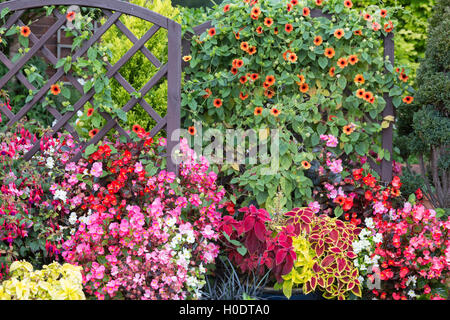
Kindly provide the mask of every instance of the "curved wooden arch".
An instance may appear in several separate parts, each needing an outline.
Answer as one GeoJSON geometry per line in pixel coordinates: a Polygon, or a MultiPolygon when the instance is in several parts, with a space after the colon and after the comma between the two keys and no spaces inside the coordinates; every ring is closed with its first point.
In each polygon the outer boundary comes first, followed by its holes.
{"type": "MultiPolygon", "coordinates": [[[[129,94],[139,92],[141,99],[133,95],[121,109],[125,112],[130,111],[138,102],[157,123],[150,133],[152,137],[165,128],[167,135],[167,166],[170,171],[177,172],[178,168],[171,157],[179,142],[181,91],[181,25],[174,21],[150,10],[127,2],[116,0],[14,0],[0,3],[0,12],[7,7],[12,13],[3,27],[7,30],[15,24],[24,25],[20,18],[26,10],[48,6],[76,6],[102,9],[108,19],[94,33],[71,57],[75,60],[84,55],[93,44],[101,39],[102,35],[115,24],[134,45],[113,65],[107,64],[106,77],[116,79],[129,94]],[[137,51],[141,51],[158,70],[152,77],[140,90],[136,90],[120,75],[119,70],[137,51]],[[167,106],[167,115],[163,118],[157,114],[144,98],[151,89],[160,82],[163,77],[167,78],[168,83],[167,106]],[[146,42],[161,28],[167,29],[168,38],[168,62],[163,65],[145,46],[146,42]],[[139,39],[119,20],[122,14],[130,15],[152,23],[152,27],[139,39]]],[[[72,116],[88,102],[92,102],[95,91],[94,87],[84,94],[83,88],[70,73],[66,74],[61,66],[56,72],[22,109],[16,115],[4,108],[0,108],[9,120],[6,126],[11,126],[25,116],[32,107],[43,99],[51,86],[65,76],[74,87],[83,95],[73,106],[73,110],[62,115],[55,108],[47,107],[48,111],[56,118],[56,124],[51,127],[51,135],[55,134],[63,127],[77,138],[76,132],[69,123],[72,116]]],[[[21,72],[21,68],[40,50],[51,64],[56,65],[57,59],[45,46],[47,41],[66,21],[66,17],[56,9],[52,12],[58,20],[38,39],[32,32],[29,37],[32,44],[27,52],[17,61],[13,63],[0,51],[0,60],[10,70],[0,80],[0,89],[4,87],[14,76],[29,89],[34,90],[34,87],[21,72]]],[[[99,112],[106,121],[106,125],[91,139],[86,143],[81,144],[83,150],[89,145],[98,143],[114,127],[120,134],[129,138],[128,134],[111,115],[105,112],[99,112]]],[[[30,159],[39,149],[39,141],[25,156],[26,160],[30,159]]],[[[76,162],[81,156],[81,152],[71,160],[76,162]]]]}

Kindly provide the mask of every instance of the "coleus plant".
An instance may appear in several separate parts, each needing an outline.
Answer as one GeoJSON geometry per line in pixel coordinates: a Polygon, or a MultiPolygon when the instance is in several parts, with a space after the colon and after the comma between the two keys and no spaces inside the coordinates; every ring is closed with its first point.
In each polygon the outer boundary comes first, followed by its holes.
{"type": "MultiPolygon", "coordinates": [[[[314,253],[311,277],[302,281],[304,294],[317,290],[323,291],[323,297],[329,299],[336,298],[340,300],[344,300],[351,294],[361,297],[361,290],[360,283],[358,279],[359,273],[353,264],[352,260],[358,256],[352,251],[352,242],[361,230],[354,225],[323,214],[316,216],[312,210],[308,208],[296,208],[284,214],[288,217],[287,224],[293,226],[295,236],[304,236],[308,241],[314,253]]],[[[283,277],[285,281],[291,281],[290,285],[281,284],[286,287],[291,285],[298,284],[290,275],[283,277]]]]}
{"type": "Polygon", "coordinates": [[[268,268],[278,281],[281,281],[281,276],[289,273],[293,266],[296,256],[292,244],[292,239],[294,228],[291,226],[280,227],[278,232],[270,229],[269,225],[273,222],[268,212],[264,209],[259,209],[252,205],[249,207],[245,207],[238,210],[244,216],[237,220],[231,216],[224,216],[221,225],[221,229],[223,236],[229,241],[224,241],[225,247],[225,251],[228,255],[230,260],[238,266],[242,272],[250,272],[254,271],[263,274],[268,268]]]}

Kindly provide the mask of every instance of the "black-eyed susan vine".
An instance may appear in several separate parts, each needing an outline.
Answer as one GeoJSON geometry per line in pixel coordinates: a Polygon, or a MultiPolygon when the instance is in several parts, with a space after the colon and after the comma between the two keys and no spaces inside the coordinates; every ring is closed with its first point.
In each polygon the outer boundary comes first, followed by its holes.
{"type": "Polygon", "coordinates": [[[382,38],[395,30],[396,21],[390,8],[371,6],[364,13],[354,9],[352,1],[336,0],[281,1],[267,0],[227,0],[210,11],[211,28],[192,39],[189,64],[185,71],[189,76],[182,93],[182,115],[184,128],[202,126],[203,131],[213,128],[225,131],[229,129],[243,129],[278,128],[280,133],[280,167],[275,175],[262,175],[265,164],[219,165],[221,175],[235,187],[245,189],[244,204],[256,200],[260,206],[271,209],[277,194],[283,193],[282,205],[288,209],[304,205],[311,199],[313,182],[311,172],[318,169],[317,158],[321,135],[332,135],[340,141],[331,152],[357,162],[361,156],[372,157],[375,162],[391,159],[391,153],[381,148],[381,131],[394,121],[393,117],[382,118],[382,113],[386,105],[383,94],[389,94],[395,107],[410,101],[407,91],[412,90],[407,83],[409,70],[399,66],[395,68],[383,54],[382,38]],[[331,19],[310,16],[313,9],[319,9],[324,13],[331,15],[331,19]]]}

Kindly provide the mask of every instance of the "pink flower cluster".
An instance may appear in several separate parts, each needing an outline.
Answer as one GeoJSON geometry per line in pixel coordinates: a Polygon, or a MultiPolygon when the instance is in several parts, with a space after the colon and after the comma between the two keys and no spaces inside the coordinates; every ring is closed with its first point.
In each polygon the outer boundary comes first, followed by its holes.
{"type": "MultiPolygon", "coordinates": [[[[83,282],[87,293],[95,296],[99,299],[115,298],[144,299],[175,299],[198,298],[204,279],[208,264],[213,263],[219,252],[218,239],[218,226],[222,218],[218,209],[225,193],[224,189],[216,186],[217,174],[208,171],[209,165],[206,159],[202,157],[198,158],[183,139],[180,144],[182,159],[177,178],[174,173],[162,170],[152,175],[146,174],[147,168],[143,165],[148,155],[155,153],[156,144],[149,138],[146,142],[144,152],[134,156],[129,152],[136,146],[116,144],[117,152],[107,156],[96,153],[89,159],[90,165],[86,168],[84,163],[71,168],[78,172],[90,168],[90,174],[84,176],[84,183],[91,179],[92,190],[87,189],[83,198],[85,211],[90,210],[90,214],[83,220],[78,222],[78,227],[72,238],[65,242],[63,256],[68,262],[83,266],[83,282]],[[118,171],[115,165],[119,161],[122,165],[118,171]]],[[[164,146],[166,141],[161,138],[159,145],[164,146]]]]}

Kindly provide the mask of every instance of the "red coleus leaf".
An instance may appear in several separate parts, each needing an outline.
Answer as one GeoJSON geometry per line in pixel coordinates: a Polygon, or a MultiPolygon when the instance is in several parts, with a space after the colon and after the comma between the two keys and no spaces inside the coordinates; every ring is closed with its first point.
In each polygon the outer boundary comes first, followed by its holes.
{"type": "Polygon", "coordinates": [[[281,274],[284,275],[288,274],[292,270],[294,263],[294,261],[289,258],[286,261],[286,262],[283,267],[281,274]]]}
{"type": "Polygon", "coordinates": [[[339,234],[337,230],[333,229],[329,234],[329,237],[335,242],[337,242],[339,238],[339,234]]]}
{"type": "Polygon", "coordinates": [[[351,281],[351,283],[350,281],[347,285],[347,291],[351,291],[354,287],[356,284],[356,283],[351,281]]]}
{"type": "Polygon", "coordinates": [[[315,290],[317,283],[317,279],[314,275],[312,278],[311,276],[310,283],[310,284],[312,288],[312,290],[315,290]]]}
{"type": "Polygon", "coordinates": [[[302,216],[301,217],[301,218],[305,223],[310,224],[311,222],[311,220],[308,216],[304,215],[302,216]]]}
{"type": "Polygon", "coordinates": [[[275,261],[277,265],[281,264],[285,258],[287,254],[286,250],[282,250],[284,249],[280,250],[279,250],[276,255],[276,261],[275,261]]]}
{"type": "Polygon", "coordinates": [[[317,283],[320,287],[324,288],[325,286],[325,282],[324,278],[320,277],[317,279],[317,283]]]}
{"type": "Polygon", "coordinates": [[[338,272],[340,273],[344,270],[346,265],[347,265],[347,261],[343,258],[338,258],[337,261],[338,272]]]}
{"type": "Polygon", "coordinates": [[[354,286],[352,290],[352,291],[356,296],[361,297],[361,288],[358,286],[354,286]]]}
{"type": "Polygon", "coordinates": [[[333,247],[329,249],[331,252],[338,254],[342,252],[341,249],[340,249],[337,247],[333,247]]]}
{"type": "Polygon", "coordinates": [[[328,288],[329,287],[333,284],[333,283],[335,279],[335,278],[334,276],[330,276],[327,280],[326,283],[328,288]]]}
{"type": "Polygon", "coordinates": [[[321,245],[323,246],[317,246],[315,249],[316,255],[319,257],[323,254],[325,246],[321,245]]]}
{"type": "Polygon", "coordinates": [[[351,273],[351,277],[356,278],[357,278],[358,274],[358,271],[355,267],[351,273]]]}
{"type": "Polygon", "coordinates": [[[304,294],[307,294],[313,291],[314,290],[311,285],[311,282],[309,281],[308,280],[305,284],[303,290],[304,288],[303,292],[304,290],[304,294]]]}
{"type": "Polygon", "coordinates": [[[255,218],[251,216],[247,216],[244,220],[244,231],[247,232],[251,230],[254,227],[255,223],[255,218]]]}
{"type": "Polygon", "coordinates": [[[346,254],[347,257],[351,259],[354,259],[358,256],[352,251],[347,251],[346,254]]]}
{"type": "Polygon", "coordinates": [[[322,269],[317,262],[315,262],[312,268],[315,273],[319,273],[322,269]]]}
{"type": "Polygon", "coordinates": [[[325,257],[322,261],[321,266],[324,268],[330,265],[335,261],[335,257],[333,255],[329,255],[325,257]]]}
{"type": "Polygon", "coordinates": [[[261,242],[264,242],[267,231],[264,223],[260,222],[261,221],[256,221],[254,224],[254,228],[256,236],[261,242]]]}
{"type": "Polygon", "coordinates": [[[309,238],[310,241],[315,241],[319,240],[320,237],[319,234],[312,234],[309,238]]]}

